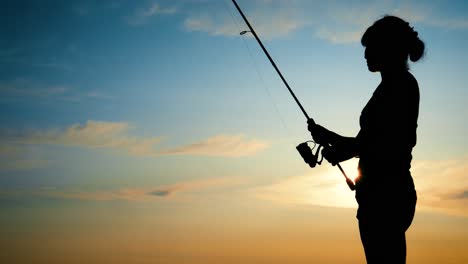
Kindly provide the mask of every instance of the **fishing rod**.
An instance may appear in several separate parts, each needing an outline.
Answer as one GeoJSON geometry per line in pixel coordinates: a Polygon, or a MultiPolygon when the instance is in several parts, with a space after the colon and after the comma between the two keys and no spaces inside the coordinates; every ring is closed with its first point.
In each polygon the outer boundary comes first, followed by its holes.
{"type": "MultiPolygon", "coordinates": [[[[260,39],[248,20],[239,6],[235,0],[231,0],[247,25],[250,30],[240,32],[241,36],[249,32],[252,34],[269,60],[272,65],[297,104],[308,121],[313,123],[314,126],[315,124],[313,119],[309,117],[309,116],[296,96],[290,87],[288,83],[274,61],[260,39]]],[[[318,164],[320,165],[323,158],[318,161],[318,155],[320,150],[322,146],[319,145],[316,151],[315,156],[312,151],[307,144],[308,141],[298,145],[296,148],[304,159],[305,162],[309,164],[309,166],[313,168],[318,164]]],[[[348,177],[343,169],[338,162],[336,165],[342,173],[346,180],[347,184],[351,190],[355,190],[355,185],[353,181],[348,177]]]]}

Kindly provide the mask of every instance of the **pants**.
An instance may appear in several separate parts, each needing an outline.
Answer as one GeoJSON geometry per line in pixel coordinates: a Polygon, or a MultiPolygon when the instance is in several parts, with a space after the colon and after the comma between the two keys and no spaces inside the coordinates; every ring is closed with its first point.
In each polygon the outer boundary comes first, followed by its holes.
{"type": "Polygon", "coordinates": [[[363,220],[359,220],[359,229],[362,243],[364,248],[366,259],[368,264],[406,264],[406,245],[405,230],[399,229],[395,229],[391,227],[377,224],[369,223],[363,220]]]}
{"type": "Polygon", "coordinates": [[[406,264],[406,242],[405,233],[411,224],[414,216],[417,197],[413,184],[412,188],[400,188],[389,190],[378,189],[366,190],[357,190],[356,195],[359,205],[357,218],[359,219],[359,229],[362,243],[364,248],[366,259],[368,264],[406,264]]]}

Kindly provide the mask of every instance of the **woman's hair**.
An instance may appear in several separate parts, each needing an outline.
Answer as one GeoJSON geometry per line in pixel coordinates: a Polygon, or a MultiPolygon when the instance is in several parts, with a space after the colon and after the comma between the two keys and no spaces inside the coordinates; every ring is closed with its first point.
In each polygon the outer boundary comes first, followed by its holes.
{"type": "Polygon", "coordinates": [[[407,62],[408,56],[411,61],[415,62],[422,58],[424,54],[425,46],[424,42],[418,37],[418,33],[404,20],[395,16],[387,15],[373,23],[373,25],[368,28],[362,37],[361,43],[364,47],[373,46],[377,46],[384,49],[387,54],[398,60],[405,63],[405,64],[408,69],[407,62]]]}

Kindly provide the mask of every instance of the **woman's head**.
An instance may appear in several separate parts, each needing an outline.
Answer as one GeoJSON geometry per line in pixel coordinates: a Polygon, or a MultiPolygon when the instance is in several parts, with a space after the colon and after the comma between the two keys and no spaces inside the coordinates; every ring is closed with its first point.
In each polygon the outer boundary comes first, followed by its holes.
{"type": "Polygon", "coordinates": [[[408,58],[414,62],[418,61],[424,54],[425,45],[418,36],[418,34],[409,23],[398,17],[388,15],[376,21],[373,25],[368,28],[362,37],[361,42],[366,49],[365,54],[369,70],[373,72],[389,69],[403,68],[408,70],[408,58]]]}

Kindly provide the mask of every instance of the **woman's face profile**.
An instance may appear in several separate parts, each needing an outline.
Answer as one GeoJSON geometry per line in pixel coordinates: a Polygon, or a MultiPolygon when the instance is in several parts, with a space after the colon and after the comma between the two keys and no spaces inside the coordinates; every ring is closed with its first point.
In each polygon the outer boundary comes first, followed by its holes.
{"type": "Polygon", "coordinates": [[[392,47],[386,44],[377,43],[377,44],[368,45],[365,48],[364,56],[366,60],[369,72],[381,72],[386,70],[393,69],[405,68],[405,61],[404,59],[395,47],[392,47]]]}
{"type": "Polygon", "coordinates": [[[371,46],[367,46],[365,49],[365,58],[367,62],[368,70],[371,72],[377,72],[381,70],[380,64],[382,63],[381,59],[377,51],[376,47],[371,46]]]}

